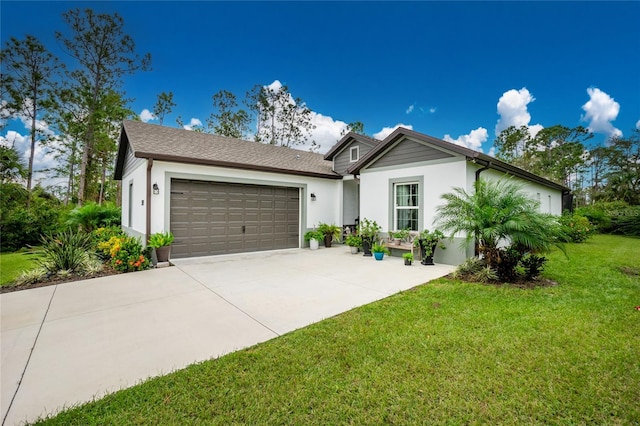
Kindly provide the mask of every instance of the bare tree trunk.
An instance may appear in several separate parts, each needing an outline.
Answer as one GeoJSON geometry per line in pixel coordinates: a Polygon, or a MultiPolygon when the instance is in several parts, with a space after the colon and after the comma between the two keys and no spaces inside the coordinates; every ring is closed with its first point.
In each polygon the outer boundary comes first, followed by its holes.
{"type": "Polygon", "coordinates": [[[27,190],[27,201],[26,206],[28,210],[30,208],[31,196],[32,181],[33,171],[33,164],[35,151],[36,137],[36,114],[37,90],[38,88],[36,83],[33,87],[33,97],[32,101],[31,122],[31,148],[28,165],[27,190]]]}
{"type": "Polygon", "coordinates": [[[83,152],[82,159],[80,165],[80,171],[78,191],[78,205],[81,206],[84,202],[85,198],[86,186],[87,172],[89,157],[89,141],[85,139],[85,145],[83,148],[83,152]]]}

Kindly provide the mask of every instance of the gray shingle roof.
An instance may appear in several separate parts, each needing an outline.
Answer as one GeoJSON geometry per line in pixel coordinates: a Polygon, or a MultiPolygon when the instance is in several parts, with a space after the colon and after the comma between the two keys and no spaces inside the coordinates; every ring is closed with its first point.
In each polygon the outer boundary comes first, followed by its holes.
{"type": "Polygon", "coordinates": [[[158,125],[126,120],[123,124],[115,174],[115,179],[121,179],[123,173],[124,161],[128,144],[137,158],[151,158],[155,160],[207,165],[244,169],[276,172],[336,179],[341,179],[340,175],[332,171],[332,162],[324,160],[323,155],[285,147],[264,144],[158,125]]]}

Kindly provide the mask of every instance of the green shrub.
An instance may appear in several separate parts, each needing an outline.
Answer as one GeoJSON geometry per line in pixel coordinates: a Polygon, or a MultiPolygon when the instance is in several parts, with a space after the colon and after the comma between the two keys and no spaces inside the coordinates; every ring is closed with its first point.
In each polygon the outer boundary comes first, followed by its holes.
{"type": "Polygon", "coordinates": [[[484,283],[494,282],[499,279],[497,274],[495,270],[488,265],[482,267],[476,272],[472,276],[472,280],[477,282],[484,283]]]}
{"type": "Polygon", "coordinates": [[[484,265],[483,261],[477,257],[467,258],[462,264],[460,264],[452,274],[454,279],[466,278],[478,272],[484,265]]]}
{"type": "Polygon", "coordinates": [[[36,245],[40,242],[41,235],[58,231],[60,212],[65,208],[57,199],[38,187],[34,188],[32,194],[30,208],[26,208],[28,193],[21,185],[5,183],[0,186],[0,251],[5,252],[15,251],[21,248],[36,245]]]}
{"type": "Polygon", "coordinates": [[[528,253],[520,262],[524,269],[525,274],[525,278],[529,280],[537,278],[540,274],[544,268],[544,266],[547,261],[546,257],[536,255],[536,254],[528,253]]]}
{"type": "Polygon", "coordinates": [[[92,242],[90,234],[68,230],[55,234],[48,234],[42,237],[41,243],[42,254],[43,258],[37,262],[45,269],[50,272],[55,273],[62,270],[66,270],[72,272],[84,272],[84,267],[90,260],[89,252],[92,248],[92,242]]]}
{"type": "Polygon", "coordinates": [[[116,270],[124,272],[138,271],[143,270],[148,268],[150,264],[150,257],[148,253],[148,249],[144,249],[138,238],[127,236],[122,237],[112,237],[115,241],[110,250],[111,258],[111,264],[116,270]]]}
{"type": "Polygon", "coordinates": [[[498,260],[496,266],[495,271],[499,279],[506,282],[515,282],[518,276],[517,268],[524,255],[523,251],[518,250],[513,247],[504,248],[498,249],[498,260]]]}
{"type": "Polygon", "coordinates": [[[108,202],[102,205],[92,202],[88,202],[82,206],[74,208],[68,215],[66,223],[70,226],[82,229],[87,232],[91,232],[95,229],[101,227],[106,227],[119,226],[121,219],[121,209],[114,204],[108,202]]]}
{"type": "Polygon", "coordinates": [[[580,243],[585,241],[595,233],[596,228],[587,218],[576,213],[565,213],[560,218],[560,223],[562,227],[563,238],[568,242],[580,243]]]}
{"type": "Polygon", "coordinates": [[[37,268],[28,270],[23,272],[17,277],[15,281],[15,285],[33,284],[38,282],[44,278],[47,274],[47,270],[42,267],[37,268]]]}
{"type": "Polygon", "coordinates": [[[615,234],[631,236],[640,236],[640,206],[628,206],[626,208],[609,212],[611,219],[611,225],[609,231],[610,233],[615,234]]]}
{"type": "Polygon", "coordinates": [[[116,236],[123,236],[125,235],[121,228],[117,226],[113,226],[109,227],[102,227],[92,230],[91,234],[93,242],[97,245],[104,242],[109,241],[110,238],[116,236]]]}

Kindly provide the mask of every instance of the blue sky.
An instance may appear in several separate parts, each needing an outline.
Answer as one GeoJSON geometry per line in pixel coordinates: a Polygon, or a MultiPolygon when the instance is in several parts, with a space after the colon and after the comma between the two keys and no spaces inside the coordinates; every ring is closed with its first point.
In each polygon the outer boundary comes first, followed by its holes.
{"type": "MultiPolygon", "coordinates": [[[[153,69],[127,78],[124,88],[136,113],[152,108],[158,93],[172,90],[177,107],[164,123],[173,127],[178,114],[187,122],[194,118],[204,122],[212,111],[211,96],[222,88],[241,96],[256,84],[270,85],[276,80],[288,85],[293,96],[302,98],[315,114],[316,130],[313,136],[322,146],[323,152],[329,149],[346,122],[363,121],[367,134],[382,137],[399,123],[421,132],[489,153],[497,130],[510,124],[530,126],[533,130],[558,124],[589,127],[597,134],[591,142],[603,144],[607,137],[617,134],[629,135],[640,123],[640,2],[301,2],[173,2],[169,1],[107,2],[4,2],[0,3],[2,44],[10,37],[37,36],[53,53],[66,58],[53,37],[54,31],[67,31],[60,14],[73,7],[90,7],[99,12],[117,12],[124,18],[126,31],[134,38],[139,53],[151,52],[153,69]]],[[[13,122],[14,130],[26,135],[26,129],[13,122]]]]}

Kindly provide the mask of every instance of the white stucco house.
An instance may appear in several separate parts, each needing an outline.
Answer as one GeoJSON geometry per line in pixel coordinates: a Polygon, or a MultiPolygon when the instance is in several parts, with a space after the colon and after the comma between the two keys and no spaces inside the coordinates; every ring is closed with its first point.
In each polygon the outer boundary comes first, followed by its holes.
{"type": "MultiPolygon", "coordinates": [[[[352,132],[345,136],[324,155],[309,152],[133,121],[125,121],[122,128],[114,178],[122,181],[122,227],[128,233],[146,240],[151,233],[170,230],[176,237],[171,251],[174,258],[304,247],[303,234],[321,222],[354,226],[360,217],[375,220],[387,231],[408,228],[416,230],[434,227],[433,219],[442,194],[450,192],[453,187],[472,189],[477,178],[497,178],[507,175],[523,182],[528,193],[539,201],[542,211],[559,215],[570,203],[571,194],[567,188],[481,153],[400,127],[381,142],[352,132]]],[[[458,264],[471,254],[453,241],[447,250],[435,252],[435,260],[443,263],[458,264]]]]}

